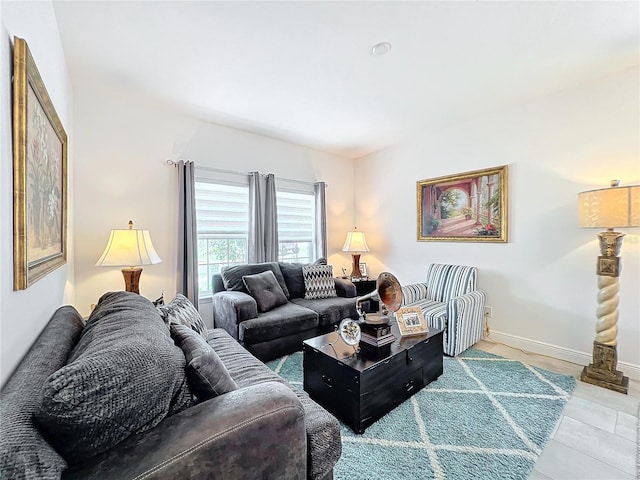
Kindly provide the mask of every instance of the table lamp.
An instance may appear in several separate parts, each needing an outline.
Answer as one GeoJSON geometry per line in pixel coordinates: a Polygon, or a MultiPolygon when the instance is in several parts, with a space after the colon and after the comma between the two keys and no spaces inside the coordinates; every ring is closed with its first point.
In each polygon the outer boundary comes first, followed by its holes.
{"type": "Polygon", "coordinates": [[[124,276],[126,291],[129,292],[139,293],[139,281],[142,271],[142,265],[148,265],[160,263],[162,261],[154,249],[151,239],[150,234],[148,230],[138,229],[133,229],[133,221],[129,220],[129,229],[112,229],[107,245],[95,266],[112,267],[126,267],[121,270],[124,276]]]}
{"type": "Polygon", "coordinates": [[[607,230],[598,234],[601,253],[597,262],[598,288],[598,305],[596,313],[596,336],[593,345],[593,363],[585,367],[580,377],[582,381],[627,394],[629,379],[617,370],[617,348],[619,289],[619,276],[621,268],[619,255],[624,234],[614,231],[614,227],[640,227],[640,185],[620,187],[618,180],[612,180],[609,188],[581,192],[578,197],[580,226],[587,228],[607,228],[607,230]]]}
{"type": "Polygon", "coordinates": [[[352,252],[352,267],[351,278],[362,278],[359,262],[360,260],[360,252],[368,252],[369,250],[365,237],[364,232],[357,231],[357,226],[354,230],[347,233],[347,237],[342,250],[345,252],[352,252]]]}

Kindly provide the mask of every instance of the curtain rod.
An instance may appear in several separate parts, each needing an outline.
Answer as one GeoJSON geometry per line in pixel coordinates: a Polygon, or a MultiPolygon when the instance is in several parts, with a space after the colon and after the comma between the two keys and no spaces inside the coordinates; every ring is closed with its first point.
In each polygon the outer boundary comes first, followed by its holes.
{"type": "MultiPolygon", "coordinates": [[[[210,171],[219,173],[223,173],[246,176],[250,172],[244,172],[225,169],[214,167],[198,166],[195,168],[210,171]]],[[[320,182],[313,182],[305,181],[294,179],[290,179],[276,176],[276,178],[284,181],[302,184],[307,185],[313,185],[320,182]]],[[[165,162],[169,165],[177,165],[178,161],[168,160],[165,162]]],[[[260,174],[262,177],[267,176],[264,174],[260,174]]],[[[325,187],[328,187],[329,185],[325,183],[325,187]]],[[[194,163],[190,160],[186,162],[194,163]]]]}

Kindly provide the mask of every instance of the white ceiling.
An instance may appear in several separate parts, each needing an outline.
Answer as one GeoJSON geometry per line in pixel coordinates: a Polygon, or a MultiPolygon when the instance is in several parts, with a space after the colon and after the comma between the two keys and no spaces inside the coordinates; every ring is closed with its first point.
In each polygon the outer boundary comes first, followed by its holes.
{"type": "Polygon", "coordinates": [[[387,147],[409,134],[427,132],[533,99],[537,96],[593,80],[639,64],[640,50],[640,2],[399,2],[264,2],[165,1],[85,2],[55,0],[54,7],[73,84],[99,79],[166,101],[199,118],[353,158],[387,147]],[[371,46],[384,40],[393,44],[390,54],[380,57],[370,55],[371,46]]]}

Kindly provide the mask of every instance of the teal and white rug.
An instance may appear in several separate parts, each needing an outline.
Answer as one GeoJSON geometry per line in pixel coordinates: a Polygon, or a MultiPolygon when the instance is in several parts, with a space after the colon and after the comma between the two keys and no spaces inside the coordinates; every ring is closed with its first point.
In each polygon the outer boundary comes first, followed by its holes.
{"type": "MultiPolygon", "coordinates": [[[[386,480],[435,479],[463,480],[492,479],[526,480],[545,444],[557,425],[562,410],[576,384],[575,377],[558,374],[471,348],[456,358],[445,357],[443,375],[368,428],[363,435],[358,435],[341,423],[343,453],[334,470],[335,480],[382,479],[386,480]]],[[[267,363],[269,367],[302,391],[302,353],[298,352],[267,363]]]]}

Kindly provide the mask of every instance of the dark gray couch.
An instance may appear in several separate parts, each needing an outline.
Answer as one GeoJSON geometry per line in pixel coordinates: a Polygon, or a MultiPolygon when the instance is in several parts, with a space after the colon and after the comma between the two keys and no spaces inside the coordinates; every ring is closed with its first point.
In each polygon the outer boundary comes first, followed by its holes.
{"type": "Polygon", "coordinates": [[[84,327],[83,320],[73,307],[67,306],[58,309],[0,393],[0,478],[56,479],[67,478],[112,480],[135,479],[239,479],[332,478],[332,468],[342,453],[338,421],[309,398],[292,387],[244,349],[223,330],[217,329],[208,331],[208,340],[237,384],[238,389],[197,404],[165,418],[153,427],[129,437],[104,452],[71,466],[54,447],[56,434],[47,437],[34,420],[45,380],[64,365],[80,338],[84,327]]]}
{"type": "Polygon", "coordinates": [[[302,349],[303,340],[333,331],[344,318],[358,319],[356,307],[356,288],[350,281],[339,278],[334,278],[337,297],[309,300],[305,298],[305,287],[302,271],[303,264],[279,262],[270,262],[235,266],[223,269],[222,274],[213,274],[213,320],[216,328],[222,328],[259,359],[267,361],[302,349]],[[271,269],[282,287],[289,302],[263,313],[259,312],[256,302],[243,285],[241,276],[261,273],[271,269]]]}

